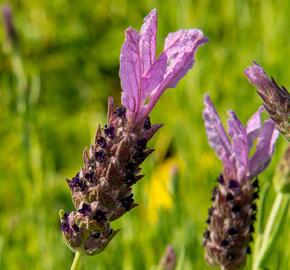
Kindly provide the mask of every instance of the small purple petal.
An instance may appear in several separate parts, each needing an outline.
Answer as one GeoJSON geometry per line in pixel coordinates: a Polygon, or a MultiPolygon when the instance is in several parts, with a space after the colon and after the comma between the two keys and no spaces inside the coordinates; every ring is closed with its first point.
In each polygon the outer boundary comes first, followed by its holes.
{"type": "Polygon", "coordinates": [[[153,89],[154,90],[164,79],[164,75],[166,71],[167,65],[167,56],[163,53],[152,65],[144,76],[143,76],[141,84],[142,86],[142,96],[143,106],[145,102],[145,99],[150,98],[150,95],[153,89]]]}
{"type": "Polygon", "coordinates": [[[229,135],[231,136],[232,140],[232,151],[235,157],[237,173],[237,180],[240,181],[243,179],[247,172],[248,166],[248,153],[247,136],[246,131],[242,124],[237,117],[233,111],[229,112],[230,117],[228,121],[228,125],[229,135]]]}
{"type": "Polygon", "coordinates": [[[141,33],[140,44],[140,51],[141,59],[142,73],[143,73],[147,72],[150,67],[153,63],[155,59],[156,48],[156,44],[157,22],[157,11],[158,10],[154,9],[144,18],[144,22],[141,28],[140,35],[141,33]]]}
{"type": "Polygon", "coordinates": [[[248,138],[248,146],[250,150],[252,146],[254,141],[258,136],[260,132],[261,124],[262,126],[261,119],[261,114],[264,110],[264,108],[262,105],[258,110],[248,121],[246,126],[246,130],[248,138]]]}
{"type": "Polygon", "coordinates": [[[195,61],[194,57],[195,53],[199,47],[207,42],[208,40],[200,30],[196,29],[192,29],[188,30],[180,30],[173,33],[169,33],[165,41],[164,51],[159,58],[166,57],[167,63],[166,71],[163,76],[163,80],[159,86],[151,93],[149,102],[145,114],[148,115],[153,108],[160,97],[167,88],[171,88],[175,87],[180,79],[185,76],[189,69],[191,69],[195,61]]]}
{"type": "Polygon", "coordinates": [[[140,83],[142,74],[141,73],[141,68],[139,46],[140,34],[136,30],[132,28],[128,28],[126,31],[126,38],[121,50],[120,59],[120,69],[119,73],[121,81],[122,93],[122,104],[132,112],[137,112],[140,107],[140,102],[141,94],[140,83]]]}
{"type": "Polygon", "coordinates": [[[264,124],[264,125],[259,135],[255,153],[250,160],[249,165],[249,172],[250,178],[252,178],[256,176],[266,168],[269,164],[275,147],[275,143],[279,135],[279,131],[275,129],[275,125],[273,121],[271,120],[267,120],[264,124]]]}
{"type": "Polygon", "coordinates": [[[165,76],[166,86],[171,88],[176,86],[178,82],[188,71],[193,65],[194,61],[194,55],[199,46],[200,46],[207,42],[208,40],[199,29],[191,29],[189,30],[180,30],[173,33],[169,33],[165,41],[164,52],[167,56],[168,62],[167,72],[165,76]]]}
{"type": "MultiPolygon", "coordinates": [[[[229,139],[227,136],[223,126],[219,117],[209,96],[205,96],[204,100],[205,108],[203,112],[203,116],[208,139],[210,146],[214,149],[216,153],[219,158],[223,163],[225,170],[229,172],[235,171],[235,168],[231,160],[231,155],[232,151],[229,139]]],[[[235,177],[235,175],[232,176],[235,177]]]]}

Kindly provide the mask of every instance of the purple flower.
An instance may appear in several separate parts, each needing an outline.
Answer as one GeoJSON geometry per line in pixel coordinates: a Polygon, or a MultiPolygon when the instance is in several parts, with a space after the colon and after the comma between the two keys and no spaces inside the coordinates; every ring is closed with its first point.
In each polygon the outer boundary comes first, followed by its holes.
{"type": "Polygon", "coordinates": [[[67,179],[76,211],[65,214],[61,211],[60,216],[64,238],[68,246],[73,250],[77,250],[87,255],[93,255],[102,251],[118,231],[111,228],[111,222],[117,219],[138,205],[135,201],[133,194],[132,186],[142,178],[140,164],[155,150],[148,147],[148,143],[151,138],[159,129],[162,125],[152,124],[148,115],[164,90],[175,85],[185,74],[194,63],[194,53],[199,45],[207,41],[200,30],[181,30],[168,36],[165,43],[165,51],[155,60],[156,26],[156,10],[154,10],[146,17],[140,33],[130,27],[126,32],[126,40],[121,51],[120,77],[123,90],[122,95],[122,107],[115,107],[112,97],[108,99],[108,111],[107,124],[103,127],[99,126],[95,138],[95,142],[83,151],[83,165],[77,174],[71,180],[67,179]]]}
{"type": "Polygon", "coordinates": [[[263,110],[262,106],[251,118],[244,127],[233,111],[229,111],[228,128],[228,135],[226,132],[216,111],[210,98],[206,95],[205,99],[204,120],[209,143],[223,164],[223,172],[217,179],[218,184],[214,189],[212,195],[213,206],[209,209],[209,215],[207,221],[208,227],[204,234],[204,244],[206,251],[206,259],[209,264],[222,266],[222,269],[238,269],[246,262],[246,255],[250,253],[249,243],[252,239],[257,208],[255,201],[259,196],[259,183],[256,177],[269,165],[279,133],[275,128],[275,124],[272,120],[268,120],[262,123],[260,116],[263,110]],[[255,151],[252,150],[255,144],[255,151]]]}
{"type": "Polygon", "coordinates": [[[273,78],[269,78],[261,66],[254,62],[254,64],[245,70],[245,74],[248,78],[251,84],[257,87],[257,92],[263,100],[263,104],[265,108],[272,120],[276,123],[276,127],[287,140],[290,141],[290,96],[287,90],[284,86],[280,87],[278,85],[273,78]]]}
{"type": "Polygon", "coordinates": [[[156,56],[157,11],[154,8],[145,18],[140,33],[131,27],[126,30],[126,38],[121,50],[120,61],[120,69],[119,73],[121,81],[122,91],[122,103],[127,109],[127,116],[130,121],[137,123],[143,120],[148,115],[155,105],[159,98],[166,89],[175,87],[178,82],[188,71],[193,66],[194,60],[194,55],[198,47],[207,42],[207,39],[199,29],[181,30],[169,34],[165,41],[164,50],[157,58],[156,56]]]}
{"type": "Polygon", "coordinates": [[[260,108],[249,120],[244,127],[233,111],[229,111],[228,128],[229,137],[226,133],[225,130],[209,96],[205,96],[204,120],[209,143],[216,153],[219,158],[223,163],[224,169],[224,176],[226,180],[235,179],[240,182],[255,177],[269,165],[274,149],[276,140],[278,137],[279,133],[275,128],[275,123],[271,120],[267,120],[262,124],[260,116],[264,108],[260,108]],[[253,148],[255,139],[257,142],[256,149],[252,156],[250,156],[251,149],[253,148]]]}

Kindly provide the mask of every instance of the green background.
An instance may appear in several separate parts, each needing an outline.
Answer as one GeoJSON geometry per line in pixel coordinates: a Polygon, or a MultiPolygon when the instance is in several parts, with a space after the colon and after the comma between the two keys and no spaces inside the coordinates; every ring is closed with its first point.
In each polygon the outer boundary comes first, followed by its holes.
{"type": "MultiPolygon", "coordinates": [[[[210,205],[210,194],[221,168],[221,164],[207,142],[202,118],[203,96],[206,92],[210,94],[224,122],[229,109],[234,109],[243,122],[260,106],[261,102],[242,72],[255,59],[280,83],[290,86],[290,40],[289,36],[290,18],[290,2],[285,0],[221,1],[169,0],[165,1],[93,0],[72,1],[62,0],[16,0],[11,2],[18,38],[14,53],[9,47],[1,20],[0,31],[0,205],[0,269],[69,269],[74,254],[63,243],[57,211],[62,208],[68,211],[73,209],[65,178],[73,176],[80,167],[83,147],[92,143],[97,124],[106,122],[106,99],[111,94],[120,103],[120,85],[118,76],[120,47],[124,40],[124,31],[129,25],[139,29],[144,16],[154,7],[158,9],[158,52],[162,50],[164,40],[167,34],[181,28],[201,28],[209,38],[210,42],[198,50],[195,66],[177,86],[165,93],[151,115],[152,123],[165,123],[163,127],[150,143],[157,150],[144,163],[143,168],[146,175],[134,188],[135,197],[140,206],[126,214],[112,226],[121,230],[104,252],[97,256],[85,258],[84,269],[149,269],[158,262],[168,244],[172,244],[179,259],[179,269],[209,269],[203,260],[202,234],[210,205]],[[146,216],[151,184],[153,171],[161,167],[169,159],[180,159],[182,165],[172,186],[172,179],[167,180],[171,188],[167,195],[173,203],[168,208],[155,207],[159,217],[155,222],[146,216]]],[[[290,269],[289,228],[284,227],[279,240],[266,264],[269,269],[290,269]]],[[[259,176],[262,187],[271,180],[277,163],[287,144],[280,136],[271,166],[259,176]]],[[[267,212],[273,200],[273,186],[267,200],[267,212]]],[[[251,255],[248,261],[247,270],[251,265],[251,255]]]]}

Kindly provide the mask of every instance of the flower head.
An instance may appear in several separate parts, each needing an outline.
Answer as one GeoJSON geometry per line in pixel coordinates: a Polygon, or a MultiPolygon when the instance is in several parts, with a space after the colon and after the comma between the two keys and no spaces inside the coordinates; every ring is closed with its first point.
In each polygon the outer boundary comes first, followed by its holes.
{"type": "Polygon", "coordinates": [[[256,217],[256,213],[257,207],[254,200],[258,198],[258,184],[257,176],[269,165],[279,133],[275,128],[275,124],[272,120],[268,120],[262,123],[260,116],[263,109],[261,108],[251,117],[245,127],[239,120],[233,111],[229,111],[228,128],[228,135],[226,132],[216,111],[210,98],[206,95],[205,99],[204,120],[209,143],[223,164],[223,173],[217,178],[218,184],[213,191],[213,207],[209,209],[208,228],[204,235],[204,243],[206,250],[206,258],[210,265],[220,265],[225,269],[236,269],[244,263],[246,259],[246,254],[250,252],[249,246],[254,228],[253,223],[256,217]],[[256,148],[253,154],[250,155],[254,146],[256,140],[256,148]]]}
{"type": "Polygon", "coordinates": [[[120,75],[122,90],[122,103],[127,109],[127,115],[131,122],[137,123],[145,119],[153,108],[159,98],[166,89],[175,87],[178,82],[188,71],[193,66],[195,53],[199,46],[207,42],[207,39],[200,30],[196,29],[182,30],[169,34],[165,40],[164,51],[156,58],[157,11],[154,8],[145,18],[140,33],[131,27],[126,30],[126,38],[121,50],[120,61],[120,75]]]}
{"type": "Polygon", "coordinates": [[[279,133],[275,128],[275,124],[272,120],[268,120],[262,123],[260,116],[263,110],[262,107],[251,117],[245,127],[240,121],[233,111],[229,111],[228,127],[229,135],[227,135],[219,117],[210,99],[207,95],[205,99],[204,120],[209,143],[216,153],[219,158],[223,163],[225,176],[230,179],[235,179],[239,182],[245,181],[247,179],[252,179],[265,169],[269,165],[274,149],[275,143],[279,133]],[[253,148],[255,139],[257,142],[256,149],[252,156],[250,156],[251,149],[253,148]]]}
{"type": "Polygon", "coordinates": [[[115,107],[113,99],[109,97],[107,123],[104,127],[98,126],[94,143],[83,151],[83,166],[72,179],[66,179],[72,195],[72,199],[76,210],[69,213],[60,210],[61,227],[65,241],[71,249],[89,255],[97,254],[103,250],[118,231],[111,228],[111,222],[119,218],[126,212],[137,206],[132,193],[132,186],[142,178],[140,164],[154,151],[146,146],[152,137],[162,125],[152,125],[148,115],[164,90],[169,87],[174,87],[178,81],[188,70],[192,66],[194,53],[198,46],[206,40],[201,31],[197,30],[183,30],[169,35],[165,43],[165,50],[156,61],[155,56],[156,24],[157,19],[155,9],[145,18],[140,34],[130,27],[126,32],[126,39],[121,50],[120,65],[120,73],[122,89],[122,107],[115,107]]]}
{"type": "Polygon", "coordinates": [[[278,85],[273,78],[269,78],[261,66],[254,62],[254,64],[245,70],[245,74],[248,78],[251,84],[257,87],[257,92],[263,100],[265,109],[269,114],[271,118],[276,124],[276,126],[284,137],[290,142],[290,94],[284,86],[280,87],[278,85]]]}

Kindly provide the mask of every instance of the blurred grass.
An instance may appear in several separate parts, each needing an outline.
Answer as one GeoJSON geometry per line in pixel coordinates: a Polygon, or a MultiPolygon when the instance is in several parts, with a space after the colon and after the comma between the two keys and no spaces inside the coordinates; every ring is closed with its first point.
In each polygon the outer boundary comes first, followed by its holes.
{"type": "MultiPolygon", "coordinates": [[[[24,90],[24,100],[19,99],[16,79],[6,45],[3,23],[0,28],[0,37],[2,48],[0,52],[0,200],[0,269],[68,269],[74,256],[62,240],[58,216],[59,208],[72,209],[70,195],[64,177],[71,177],[80,168],[82,149],[92,141],[97,124],[105,122],[107,96],[111,95],[120,102],[120,89],[118,71],[120,47],[124,39],[124,30],[130,25],[139,29],[143,18],[154,6],[159,11],[158,47],[160,52],[167,33],[181,28],[200,27],[211,41],[198,51],[196,65],[175,89],[169,90],[162,98],[152,114],[152,122],[164,123],[164,127],[151,143],[157,150],[144,164],[145,178],[135,187],[136,201],[141,205],[115,223],[113,227],[123,229],[103,253],[94,257],[87,257],[84,263],[84,269],[148,269],[158,262],[168,242],[173,245],[179,257],[183,257],[182,269],[209,269],[203,261],[202,236],[214,181],[222,166],[208,145],[201,115],[203,106],[202,99],[205,92],[210,93],[224,121],[228,108],[234,109],[244,123],[260,104],[260,100],[242,73],[254,58],[264,66],[269,73],[286,86],[290,85],[290,68],[286,60],[290,55],[289,24],[290,2],[285,0],[219,1],[200,0],[136,1],[130,0],[100,1],[30,0],[10,1],[19,38],[18,51],[23,61],[28,86],[24,90]],[[158,181],[158,174],[170,175],[166,169],[172,160],[177,160],[181,166],[175,179],[173,194],[170,180],[161,189],[167,199],[171,197],[171,207],[161,207],[162,203],[155,203],[148,196],[157,185],[151,181],[158,181]],[[152,211],[158,215],[156,220],[149,220],[152,211]],[[19,109],[22,101],[25,105],[24,110],[19,109]]],[[[290,269],[289,228],[285,228],[280,234],[280,240],[268,261],[268,269],[290,269]]],[[[280,137],[272,164],[267,171],[260,176],[262,186],[271,180],[277,163],[287,143],[280,137]]],[[[272,197],[270,192],[267,208],[272,204],[272,197]]]]}

